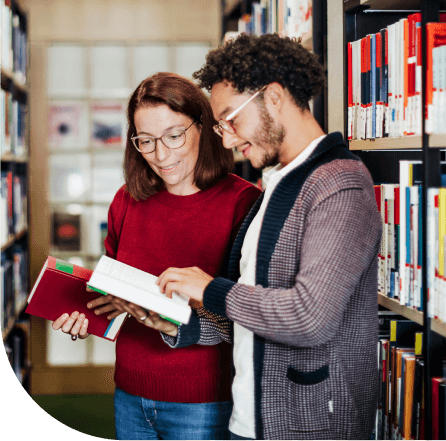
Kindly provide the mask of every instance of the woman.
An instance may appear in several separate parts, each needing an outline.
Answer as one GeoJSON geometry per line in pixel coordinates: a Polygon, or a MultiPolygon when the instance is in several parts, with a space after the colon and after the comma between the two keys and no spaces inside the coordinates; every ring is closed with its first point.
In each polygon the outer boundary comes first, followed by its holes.
{"type": "MultiPolygon", "coordinates": [[[[159,73],[141,82],[131,97],[127,108],[128,128],[124,167],[126,185],[118,191],[109,209],[107,237],[105,243],[108,256],[157,276],[171,266],[180,267],[196,266],[214,277],[225,271],[225,259],[241,223],[260,193],[254,186],[229,173],[234,166],[232,152],[222,148],[221,140],[213,131],[214,120],[208,99],[195,83],[171,73],[159,73]]],[[[225,320],[196,305],[188,325],[177,326],[156,314],[113,296],[102,296],[88,304],[97,314],[108,313],[110,320],[125,311],[132,315],[122,328],[116,343],[115,396],[115,413],[116,435],[118,439],[228,439],[228,423],[231,411],[231,346],[227,343],[229,326],[225,320]],[[182,326],[205,326],[213,330],[201,336],[199,341],[189,341],[182,337],[182,326]]],[[[88,324],[82,314],[63,315],[53,323],[53,328],[83,338],[88,336],[88,324]]]]}

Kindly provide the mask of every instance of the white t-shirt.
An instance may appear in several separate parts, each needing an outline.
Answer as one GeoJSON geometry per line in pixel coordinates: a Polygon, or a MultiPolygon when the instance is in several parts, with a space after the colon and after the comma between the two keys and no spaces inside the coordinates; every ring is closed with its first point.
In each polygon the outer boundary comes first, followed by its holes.
{"type": "MultiPolygon", "coordinates": [[[[254,345],[253,332],[234,322],[234,344],[233,355],[235,370],[235,376],[232,386],[232,390],[234,406],[229,425],[230,431],[237,435],[248,438],[255,438],[254,386],[254,368],[253,351],[254,345]]],[[[323,135],[315,140],[291,162],[283,168],[280,164],[265,173],[263,179],[266,186],[264,197],[260,208],[249,227],[244,240],[241,253],[240,270],[241,276],[237,282],[255,287],[255,278],[257,247],[261,227],[265,211],[272,193],[282,178],[288,173],[303,163],[311,154],[326,135],[323,135]]]]}

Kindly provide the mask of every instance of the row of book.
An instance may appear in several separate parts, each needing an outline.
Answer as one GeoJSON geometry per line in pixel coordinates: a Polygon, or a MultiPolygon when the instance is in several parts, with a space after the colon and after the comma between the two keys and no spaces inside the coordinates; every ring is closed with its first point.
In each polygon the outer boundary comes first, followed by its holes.
{"type": "Polygon", "coordinates": [[[27,152],[26,131],[28,114],[26,105],[15,100],[12,93],[11,93],[2,89],[0,91],[0,119],[2,126],[0,143],[1,141],[1,154],[13,154],[17,156],[24,156],[27,152]]]}
{"type": "Polygon", "coordinates": [[[252,12],[250,16],[240,18],[238,24],[238,33],[246,33],[259,35],[276,32],[284,36],[295,37],[300,37],[304,40],[312,36],[312,0],[261,0],[261,2],[252,2],[252,12]]]}
{"type": "Polygon", "coordinates": [[[25,165],[17,164],[16,173],[10,170],[2,170],[0,174],[1,183],[0,192],[0,218],[1,222],[0,235],[0,245],[4,245],[9,239],[27,228],[27,180],[26,176],[23,172],[25,165]]]}
{"type": "Polygon", "coordinates": [[[428,279],[429,311],[430,316],[446,321],[446,261],[445,257],[446,249],[446,187],[428,189],[427,238],[428,251],[427,262],[423,262],[423,231],[421,175],[422,171],[422,161],[411,161],[405,160],[399,162],[399,184],[387,184],[375,185],[375,195],[377,203],[383,222],[383,232],[380,252],[378,257],[379,261],[378,283],[379,291],[389,297],[399,299],[399,303],[419,310],[423,310],[422,267],[427,264],[428,279]]]}
{"type": "MultiPolygon", "coordinates": [[[[424,361],[422,357],[422,326],[409,320],[391,320],[390,337],[380,339],[378,345],[379,375],[379,393],[376,432],[376,439],[395,439],[416,440],[425,439],[425,428],[427,423],[432,425],[432,439],[445,439],[446,421],[445,414],[446,378],[440,377],[432,377],[432,408],[432,422],[425,421],[424,416],[425,403],[424,390],[424,361]]],[[[443,363],[443,372],[446,367],[443,363]]],[[[446,372],[441,373],[445,376],[446,372]]]]}
{"type": "Polygon", "coordinates": [[[29,345],[30,325],[29,320],[18,320],[15,327],[4,342],[5,350],[10,364],[18,380],[25,386],[29,377],[28,375],[28,369],[30,365],[28,349],[29,345]]]}
{"type": "Polygon", "coordinates": [[[1,0],[1,39],[1,64],[4,68],[14,72],[15,76],[19,83],[25,84],[26,80],[26,74],[28,59],[27,51],[28,47],[25,29],[26,29],[26,23],[24,17],[21,17],[12,7],[11,0],[1,0]]]}
{"type": "Polygon", "coordinates": [[[0,306],[2,310],[1,330],[5,329],[12,318],[15,318],[23,309],[26,304],[26,300],[28,295],[28,252],[26,247],[19,243],[15,243],[12,247],[1,253],[1,291],[0,306]]]}
{"type": "MultiPolygon", "coordinates": [[[[422,121],[421,86],[422,79],[421,14],[416,12],[374,34],[370,34],[354,42],[349,42],[347,47],[348,65],[348,139],[372,139],[386,137],[398,137],[410,135],[420,135],[422,131],[422,121]]],[[[425,115],[427,133],[446,133],[446,12],[439,15],[441,23],[427,23],[426,28],[427,41],[426,50],[427,65],[426,70],[427,76],[426,83],[427,105],[425,115]]]]}

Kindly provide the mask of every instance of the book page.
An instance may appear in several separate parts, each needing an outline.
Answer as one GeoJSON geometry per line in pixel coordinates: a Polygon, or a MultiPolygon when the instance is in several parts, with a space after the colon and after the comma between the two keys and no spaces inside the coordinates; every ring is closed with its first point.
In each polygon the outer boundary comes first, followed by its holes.
{"type": "MultiPolygon", "coordinates": [[[[102,256],[99,261],[95,270],[94,273],[100,273],[104,275],[121,281],[139,288],[145,291],[147,291],[158,296],[165,297],[165,295],[160,292],[159,287],[156,283],[157,277],[151,274],[132,267],[121,262],[119,262],[106,256],[102,256]]],[[[187,305],[189,300],[187,296],[174,292],[172,298],[173,301],[180,304],[187,305]]]]}

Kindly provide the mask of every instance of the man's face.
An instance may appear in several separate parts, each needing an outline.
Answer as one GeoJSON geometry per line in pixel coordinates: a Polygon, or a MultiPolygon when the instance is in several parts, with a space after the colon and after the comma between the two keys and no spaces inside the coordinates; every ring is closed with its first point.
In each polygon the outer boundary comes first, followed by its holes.
{"type": "MultiPolygon", "coordinates": [[[[256,98],[242,109],[229,121],[235,130],[236,134],[231,134],[223,130],[223,145],[227,148],[236,148],[251,162],[252,166],[258,169],[262,169],[270,165],[276,165],[280,159],[280,151],[285,133],[283,127],[275,122],[271,116],[263,103],[259,103],[258,98],[256,98]]],[[[211,93],[211,105],[215,119],[218,121],[225,118],[248,100],[252,94],[247,93],[241,94],[230,84],[224,81],[215,84],[212,88],[211,93]]]]}

